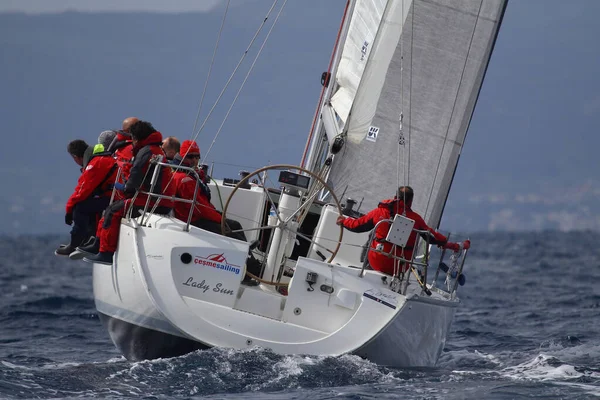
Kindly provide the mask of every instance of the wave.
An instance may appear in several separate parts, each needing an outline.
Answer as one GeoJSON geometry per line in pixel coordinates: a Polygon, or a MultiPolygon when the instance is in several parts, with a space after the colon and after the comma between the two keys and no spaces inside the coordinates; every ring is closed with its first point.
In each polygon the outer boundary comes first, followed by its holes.
{"type": "Polygon", "coordinates": [[[52,256],[59,238],[41,239],[0,243],[6,254],[0,266],[0,362],[0,398],[138,397],[289,398],[402,398],[513,398],[545,393],[547,398],[587,398],[598,395],[600,383],[600,346],[594,343],[600,332],[596,322],[600,298],[596,287],[600,272],[600,249],[596,246],[600,233],[591,238],[549,233],[535,236],[519,234],[510,235],[494,234],[473,236],[474,245],[467,261],[468,284],[460,288],[461,305],[457,311],[447,343],[436,368],[426,370],[384,368],[355,356],[330,357],[284,356],[262,349],[231,350],[217,349],[196,352],[177,358],[131,363],[120,357],[97,318],[93,300],[91,271],[84,265],[52,256]]]}
{"type": "Polygon", "coordinates": [[[248,392],[270,392],[302,387],[312,388],[380,383],[399,378],[391,372],[359,357],[350,355],[338,357],[289,356],[276,354],[270,350],[254,348],[245,350],[213,349],[191,353],[181,357],[138,362],[110,376],[108,380],[118,382],[125,380],[137,382],[140,387],[148,386],[148,379],[152,376],[152,383],[167,384],[179,395],[205,395],[223,392],[231,393],[248,392]]]}
{"type": "Polygon", "coordinates": [[[5,361],[0,362],[0,376],[8,376],[19,382],[43,382],[47,395],[40,395],[39,385],[31,386],[25,393],[35,397],[88,396],[129,397],[166,395],[170,397],[208,396],[218,394],[269,393],[310,388],[314,389],[362,385],[382,385],[406,381],[425,374],[420,371],[405,371],[382,368],[357,356],[323,357],[278,355],[267,349],[254,348],[245,350],[215,349],[199,351],[175,358],[150,360],[131,363],[119,358],[102,363],[49,363],[41,366],[29,367],[5,361]],[[68,392],[59,388],[66,387],[68,392]]]}
{"type": "Polygon", "coordinates": [[[548,381],[557,382],[571,381],[600,383],[600,366],[596,367],[598,358],[600,358],[600,345],[576,344],[581,342],[567,340],[542,343],[543,352],[534,352],[523,360],[523,354],[512,350],[490,353],[480,351],[460,350],[450,352],[443,354],[438,365],[460,375],[471,375],[496,376],[513,380],[523,380],[537,382],[544,382],[548,381]]]}
{"type": "Polygon", "coordinates": [[[514,364],[515,353],[508,351],[498,354],[461,350],[444,355],[438,368],[430,369],[392,369],[379,366],[356,356],[324,357],[278,355],[269,350],[257,348],[243,350],[217,349],[198,351],[180,357],[131,363],[118,356],[107,361],[89,363],[81,362],[45,363],[38,366],[25,366],[6,361],[0,361],[0,392],[7,389],[26,397],[48,398],[67,397],[172,397],[265,398],[309,398],[316,399],[337,397],[394,398],[400,392],[408,398],[436,397],[443,393],[443,398],[460,398],[460,387],[476,381],[480,391],[489,384],[497,391],[499,381],[505,381],[500,387],[518,394],[523,391],[523,381],[528,388],[533,384],[559,384],[590,395],[597,395],[600,371],[575,365],[561,360],[560,356],[575,356],[589,350],[595,358],[600,349],[581,346],[573,355],[572,348],[565,348],[559,343],[554,343],[543,352],[514,364]],[[17,387],[9,382],[18,382],[17,387]]]}
{"type": "Polygon", "coordinates": [[[547,354],[541,353],[539,355],[520,364],[513,366],[507,367],[500,371],[500,375],[511,379],[541,381],[558,381],[579,379],[584,377],[596,381],[600,380],[600,373],[585,367],[578,367],[564,362],[555,356],[547,354]]]}

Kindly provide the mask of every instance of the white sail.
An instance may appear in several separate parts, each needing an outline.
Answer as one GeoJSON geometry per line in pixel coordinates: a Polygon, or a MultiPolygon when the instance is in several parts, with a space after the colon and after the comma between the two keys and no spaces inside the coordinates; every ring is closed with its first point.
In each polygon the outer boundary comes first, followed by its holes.
{"type": "Polygon", "coordinates": [[[332,105],[342,121],[346,121],[359,85],[379,28],[387,2],[383,0],[358,0],[355,5],[354,11],[351,18],[347,38],[344,44],[336,76],[337,89],[331,100],[332,105]]]}
{"type": "Polygon", "coordinates": [[[353,14],[352,22],[358,21],[350,26],[349,37],[346,43],[340,66],[336,77],[339,88],[332,98],[331,103],[342,120],[347,123],[352,106],[351,126],[352,130],[346,132],[348,139],[354,142],[359,142],[367,135],[364,127],[368,127],[375,114],[377,103],[383,86],[385,75],[400,38],[403,26],[411,4],[413,0],[402,0],[398,1],[362,1],[362,12],[353,14]],[[369,20],[372,24],[371,29],[363,28],[361,22],[365,21],[366,16],[373,17],[369,20]],[[357,107],[352,107],[355,102],[357,107]]]}
{"type": "MultiPolygon", "coordinates": [[[[356,199],[363,204],[362,210],[373,208],[381,199],[393,197],[397,185],[411,185],[415,190],[414,208],[434,227],[439,224],[452,179],[506,5],[506,0],[454,0],[424,1],[389,0],[358,86],[344,129],[345,145],[334,158],[329,178],[337,194],[356,199]],[[403,115],[403,130],[400,130],[400,115],[403,115]]],[[[375,15],[381,8],[381,3],[370,2],[375,15]]],[[[337,114],[342,118],[346,103],[337,114]]],[[[339,72],[337,77],[343,77],[345,73],[339,72]]]]}
{"type": "MultiPolygon", "coordinates": [[[[330,72],[336,77],[331,89],[327,91],[327,100],[322,105],[320,116],[323,126],[316,129],[324,129],[328,143],[332,145],[335,138],[343,132],[352,109],[353,120],[369,121],[374,117],[376,103],[381,91],[384,73],[388,66],[397,43],[412,0],[395,1],[381,0],[357,0],[349,3],[348,9],[350,14],[344,28],[343,40],[334,53],[339,53],[330,72]],[[356,97],[360,108],[353,108],[356,97]]],[[[348,135],[356,141],[360,141],[361,132],[355,132],[348,135]]],[[[314,161],[314,144],[308,159],[314,161]]]]}

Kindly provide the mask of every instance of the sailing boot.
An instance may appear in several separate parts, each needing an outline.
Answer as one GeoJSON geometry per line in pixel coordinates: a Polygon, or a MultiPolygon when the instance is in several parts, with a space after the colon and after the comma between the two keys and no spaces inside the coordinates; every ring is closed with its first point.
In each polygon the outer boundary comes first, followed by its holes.
{"type": "Polygon", "coordinates": [[[67,245],[62,245],[57,248],[54,253],[55,255],[60,256],[69,256],[74,250],[75,252],[75,247],[74,247],[69,244],[67,245]]]}
{"type": "Polygon", "coordinates": [[[95,237],[91,237],[84,245],[77,247],[77,251],[83,254],[84,255],[78,258],[83,258],[84,256],[91,255],[95,255],[99,253],[100,247],[100,242],[99,238],[95,237]]]}
{"type": "Polygon", "coordinates": [[[113,261],[114,252],[99,252],[98,254],[92,255],[87,255],[82,259],[86,262],[95,263],[105,264],[108,265],[112,265],[113,261]]]}
{"type": "Polygon", "coordinates": [[[71,234],[71,240],[69,244],[67,245],[62,245],[62,244],[54,251],[55,255],[60,256],[69,256],[77,247],[77,246],[81,245],[84,239],[84,238],[80,237],[82,236],[71,234]]]}

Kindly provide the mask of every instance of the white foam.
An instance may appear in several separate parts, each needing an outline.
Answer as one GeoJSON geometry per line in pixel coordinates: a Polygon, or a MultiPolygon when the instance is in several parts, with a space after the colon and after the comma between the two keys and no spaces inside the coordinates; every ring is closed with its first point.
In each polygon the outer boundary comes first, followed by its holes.
{"type": "Polygon", "coordinates": [[[11,369],[22,369],[26,370],[31,368],[29,368],[24,366],[17,365],[6,361],[0,361],[1,364],[11,369]]]}
{"type": "Polygon", "coordinates": [[[106,361],[106,363],[116,363],[127,362],[127,359],[123,356],[117,356],[119,357],[112,358],[106,361]]]}
{"type": "Polygon", "coordinates": [[[492,354],[487,354],[480,352],[476,350],[475,353],[480,356],[484,358],[497,365],[501,365],[502,363],[497,356],[496,356],[492,354]]]}
{"type": "Polygon", "coordinates": [[[540,354],[533,359],[512,367],[508,367],[502,370],[500,374],[508,378],[519,380],[538,380],[542,381],[568,379],[575,379],[585,375],[575,370],[574,366],[567,364],[563,364],[556,366],[549,365],[549,361],[557,359],[555,357],[544,354],[540,354]]]}
{"type": "Polygon", "coordinates": [[[286,356],[282,361],[278,362],[273,365],[273,370],[279,371],[279,377],[275,380],[285,377],[292,376],[296,376],[300,375],[303,371],[302,364],[305,359],[298,357],[286,356]]]}
{"type": "Polygon", "coordinates": [[[65,363],[60,363],[46,364],[40,367],[40,369],[45,370],[61,369],[73,367],[77,367],[83,365],[82,363],[68,362],[63,362],[65,363]]]}
{"type": "MultiPolygon", "coordinates": [[[[483,359],[483,360],[488,361],[494,365],[501,366],[503,363],[498,356],[499,355],[488,354],[477,350],[473,351],[465,350],[460,350],[458,351],[453,351],[450,356],[452,357],[451,364],[457,363],[457,361],[464,362],[476,362],[483,359]]],[[[439,363],[440,365],[449,363],[447,359],[448,356],[446,354],[446,359],[439,363]]]]}

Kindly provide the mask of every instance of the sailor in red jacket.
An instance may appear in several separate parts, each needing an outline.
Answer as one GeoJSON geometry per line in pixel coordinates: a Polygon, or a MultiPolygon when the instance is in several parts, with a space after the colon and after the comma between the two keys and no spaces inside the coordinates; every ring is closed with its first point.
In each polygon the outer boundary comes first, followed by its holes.
{"type": "MultiPolygon", "coordinates": [[[[126,199],[114,202],[106,209],[104,217],[98,230],[97,240],[88,246],[78,248],[81,252],[90,254],[84,257],[84,261],[111,264],[114,253],[117,249],[121,219],[130,207],[133,207],[132,215],[137,216],[139,211],[145,207],[148,195],[140,192],[132,199],[138,190],[149,192],[155,166],[150,162],[154,157],[165,156],[161,148],[162,136],[149,122],[137,121],[129,128],[133,141],[133,161],[128,178],[124,185],[116,183],[114,187],[122,191],[126,199]],[[98,254],[92,254],[95,250],[99,250],[98,254]]],[[[170,168],[160,166],[158,180],[153,193],[174,196],[174,186],[171,182],[172,174],[170,168]]],[[[148,211],[165,215],[170,213],[173,201],[151,197],[148,211]]]]}
{"type": "MultiPolygon", "coordinates": [[[[97,220],[104,209],[108,206],[117,171],[116,162],[109,152],[105,152],[103,142],[94,146],[92,155],[81,175],[74,191],[66,203],[65,223],[73,226],[71,233],[71,242],[66,246],[60,247],[54,252],[58,255],[68,255],[72,252],[95,232],[97,220]]],[[[83,165],[83,153],[88,146],[81,140],[75,140],[68,144],[68,151],[79,165],[83,165]]],[[[104,131],[99,138],[110,144],[112,137],[104,131]]]]}
{"type": "MultiPolygon", "coordinates": [[[[193,199],[194,193],[196,186],[196,177],[192,174],[185,170],[177,170],[176,166],[181,162],[181,165],[194,168],[200,179],[196,196],[196,202],[192,216],[191,224],[199,228],[212,232],[222,234],[221,225],[222,214],[212,204],[210,190],[204,182],[206,178],[203,170],[198,167],[198,162],[200,158],[200,150],[196,142],[189,140],[185,140],[180,147],[180,154],[174,157],[172,164],[175,171],[174,177],[174,181],[176,189],[176,197],[189,200],[193,199]]],[[[226,224],[230,231],[226,236],[240,240],[247,241],[245,234],[240,230],[244,229],[238,221],[230,219],[226,219],[226,224]]],[[[174,209],[175,217],[183,221],[187,222],[191,206],[191,203],[175,202],[174,209]]]]}
{"type": "MultiPolygon", "coordinates": [[[[212,204],[210,201],[210,190],[204,183],[204,172],[198,166],[198,162],[200,158],[200,150],[195,141],[186,140],[180,147],[181,159],[181,165],[194,168],[200,179],[196,196],[196,201],[191,219],[191,223],[195,225],[202,219],[221,225],[221,215],[212,204]]],[[[174,182],[176,190],[176,197],[189,200],[193,199],[197,181],[195,176],[187,170],[178,170],[175,167],[174,182]]],[[[187,222],[191,206],[193,206],[189,203],[181,202],[175,202],[174,207],[174,213],[175,217],[183,221],[187,222]]]]}
{"type": "MultiPolygon", "coordinates": [[[[192,213],[191,224],[201,229],[222,235],[221,223],[222,215],[210,202],[210,190],[204,182],[206,178],[204,171],[197,166],[200,158],[200,150],[196,142],[187,139],[180,145],[180,154],[176,155],[171,163],[175,172],[174,177],[177,198],[193,200],[197,180],[195,175],[186,170],[177,170],[178,165],[193,167],[199,179],[196,195],[196,202],[192,213]]],[[[242,241],[247,241],[242,225],[238,221],[227,218],[225,222],[228,229],[225,236],[242,241]]],[[[175,201],[174,208],[175,217],[187,223],[192,204],[183,202],[175,201]]],[[[247,271],[257,276],[261,273],[262,265],[253,255],[250,250],[246,264],[247,271]]],[[[249,276],[244,276],[244,282],[250,280],[249,276]]],[[[257,244],[251,244],[251,248],[257,244]]]]}
{"type": "Polygon", "coordinates": [[[115,139],[107,150],[113,152],[118,165],[121,170],[120,175],[119,182],[124,184],[128,178],[132,163],[133,155],[133,150],[130,129],[133,124],[139,121],[139,119],[135,117],[127,117],[122,124],[122,130],[118,131],[115,139]]]}
{"type": "MultiPolygon", "coordinates": [[[[356,233],[371,231],[380,220],[393,219],[396,214],[400,214],[415,221],[413,229],[404,248],[396,246],[394,254],[407,260],[412,260],[414,246],[416,242],[417,234],[416,230],[428,231],[430,235],[429,243],[455,251],[459,251],[461,246],[457,243],[449,242],[445,236],[431,228],[426,224],[422,217],[411,209],[414,192],[410,186],[403,186],[398,189],[398,195],[392,199],[386,200],[379,203],[378,207],[361,217],[356,219],[339,216],[336,222],[349,230],[356,233]]],[[[390,253],[393,245],[385,240],[391,224],[383,221],[377,228],[368,253],[369,263],[373,269],[394,276],[395,259],[379,252],[373,251],[378,245],[382,245],[382,252],[390,253]]],[[[409,269],[409,265],[401,264],[398,272],[404,272],[409,269]]],[[[463,245],[467,249],[470,244],[467,240],[463,245]]]]}

